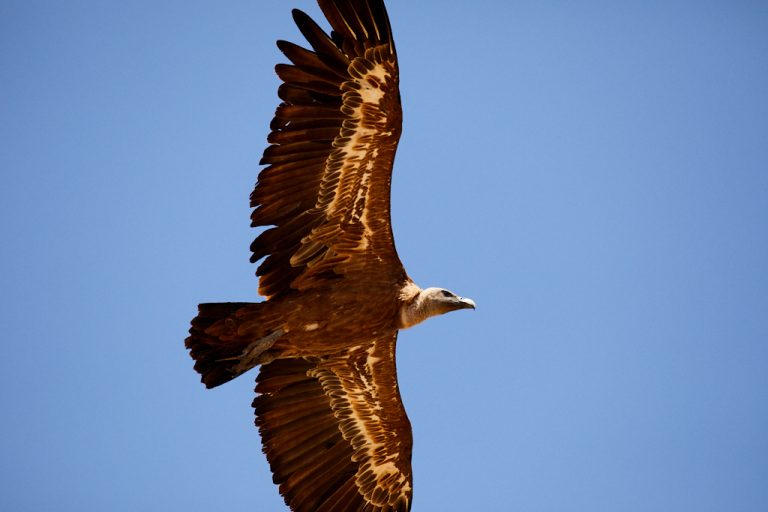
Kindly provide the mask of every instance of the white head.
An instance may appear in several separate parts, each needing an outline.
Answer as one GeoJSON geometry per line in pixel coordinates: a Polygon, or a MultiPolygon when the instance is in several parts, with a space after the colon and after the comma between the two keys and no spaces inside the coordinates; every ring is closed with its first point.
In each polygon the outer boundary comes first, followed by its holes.
{"type": "Polygon", "coordinates": [[[400,318],[401,328],[406,328],[417,324],[425,320],[430,317],[461,309],[475,309],[475,303],[470,299],[461,297],[448,290],[434,287],[430,287],[419,291],[412,302],[403,306],[401,310],[400,318]]]}
{"type": "Polygon", "coordinates": [[[429,302],[432,308],[438,310],[435,314],[441,314],[460,309],[475,309],[475,304],[473,300],[461,297],[450,291],[442,288],[431,287],[423,290],[420,294],[422,300],[429,302]]]}

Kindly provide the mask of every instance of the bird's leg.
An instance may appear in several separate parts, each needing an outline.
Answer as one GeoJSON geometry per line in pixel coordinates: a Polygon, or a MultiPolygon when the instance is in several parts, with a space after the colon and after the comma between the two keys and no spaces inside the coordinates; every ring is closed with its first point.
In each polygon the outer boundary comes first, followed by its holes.
{"type": "Polygon", "coordinates": [[[268,335],[258,339],[248,345],[238,358],[239,363],[232,368],[236,373],[242,373],[249,370],[259,364],[265,364],[272,361],[273,358],[264,353],[272,347],[275,342],[285,333],[281,328],[268,335]]]}

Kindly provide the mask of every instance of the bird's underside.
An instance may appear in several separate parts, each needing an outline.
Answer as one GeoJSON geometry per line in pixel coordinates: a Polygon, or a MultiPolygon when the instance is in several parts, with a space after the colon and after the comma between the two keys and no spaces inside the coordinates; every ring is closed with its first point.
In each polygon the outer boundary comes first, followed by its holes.
{"type": "Polygon", "coordinates": [[[439,288],[420,289],[407,276],[395,250],[390,221],[390,178],[401,126],[397,60],[388,17],[382,0],[317,0],[332,29],[328,35],[300,10],[292,13],[311,50],[280,40],[277,45],[292,63],[275,67],[283,82],[278,91],[281,102],[274,117],[257,184],[251,198],[253,227],[267,227],[252,244],[252,261],[258,261],[259,292],[268,299],[262,302],[201,304],[186,343],[207,388],[218,386],[253,368],[260,367],[253,406],[266,455],[282,496],[293,511],[408,511],[412,504],[411,428],[399,395],[395,362],[397,331],[448,311],[475,307],[473,302],[439,288]]]}

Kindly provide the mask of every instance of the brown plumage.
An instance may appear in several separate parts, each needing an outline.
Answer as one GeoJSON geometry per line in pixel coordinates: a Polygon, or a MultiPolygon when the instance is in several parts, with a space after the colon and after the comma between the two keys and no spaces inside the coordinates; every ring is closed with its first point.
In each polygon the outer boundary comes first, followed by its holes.
{"type": "Polygon", "coordinates": [[[292,63],[275,66],[282,83],[277,92],[282,102],[277,108],[261,163],[266,165],[251,196],[253,227],[267,227],[252,243],[252,262],[258,261],[259,293],[268,299],[261,303],[201,304],[186,342],[205,386],[216,387],[260,364],[254,407],[264,449],[281,494],[293,511],[408,511],[412,504],[411,428],[399,396],[395,364],[396,333],[431,316],[474,306],[473,302],[438,288],[419,289],[408,277],[396,253],[390,220],[390,181],[394,157],[401,130],[401,109],[398,84],[398,65],[388,17],[382,0],[317,0],[333,31],[328,35],[302,11],[293,10],[294,19],[312,49],[278,40],[278,47],[292,63]]]}

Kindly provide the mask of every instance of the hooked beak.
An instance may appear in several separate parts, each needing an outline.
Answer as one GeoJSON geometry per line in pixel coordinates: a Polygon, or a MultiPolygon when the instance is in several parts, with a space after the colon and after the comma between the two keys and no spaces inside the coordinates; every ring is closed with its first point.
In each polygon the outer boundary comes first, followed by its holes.
{"type": "Polygon", "coordinates": [[[476,305],[474,301],[468,298],[464,298],[462,296],[459,300],[460,308],[458,309],[475,309],[476,305]]]}

